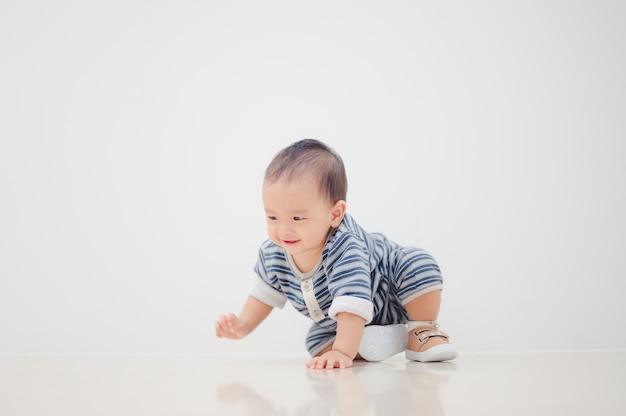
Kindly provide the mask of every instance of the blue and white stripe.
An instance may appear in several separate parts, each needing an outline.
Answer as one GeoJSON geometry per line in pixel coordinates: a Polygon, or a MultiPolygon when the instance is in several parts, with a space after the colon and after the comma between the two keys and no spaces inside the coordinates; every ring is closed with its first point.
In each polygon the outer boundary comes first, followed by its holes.
{"type": "Polygon", "coordinates": [[[260,279],[256,279],[251,290],[251,295],[270,306],[282,308],[288,300],[298,312],[314,320],[306,340],[307,349],[313,356],[333,341],[336,331],[336,315],[341,312],[349,312],[363,317],[367,324],[389,324],[405,322],[408,318],[404,305],[418,296],[442,288],[443,280],[437,262],[425,251],[415,247],[403,247],[388,239],[383,234],[367,232],[347,213],[341,224],[330,237],[323,252],[319,267],[304,275],[299,272],[284,250],[268,240],[261,246],[255,270],[260,279]],[[301,286],[302,280],[310,278],[313,284],[313,292],[324,316],[311,317],[304,298],[301,286]]]}

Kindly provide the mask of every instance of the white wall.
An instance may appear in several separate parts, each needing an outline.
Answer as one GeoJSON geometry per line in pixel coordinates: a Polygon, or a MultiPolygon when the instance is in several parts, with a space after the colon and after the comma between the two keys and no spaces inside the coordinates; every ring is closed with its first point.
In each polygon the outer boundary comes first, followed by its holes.
{"type": "Polygon", "coordinates": [[[212,324],[220,313],[239,310],[250,281],[259,243],[266,237],[259,189],[264,168],[276,151],[295,140],[311,136],[326,141],[343,155],[350,178],[349,209],[369,231],[383,231],[398,242],[426,247],[438,260],[447,279],[441,322],[463,351],[549,349],[625,348],[626,232],[626,90],[626,3],[615,1],[378,1],[223,1],[164,1],[76,2],[3,1],[0,10],[0,353],[231,352],[304,352],[303,338],[309,323],[289,306],[276,312],[247,340],[235,342],[215,339],[212,324]]]}

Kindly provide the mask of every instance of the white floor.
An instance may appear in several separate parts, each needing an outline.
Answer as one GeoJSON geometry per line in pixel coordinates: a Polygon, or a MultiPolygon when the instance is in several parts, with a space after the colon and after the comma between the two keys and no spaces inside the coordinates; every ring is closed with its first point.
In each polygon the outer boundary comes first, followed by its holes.
{"type": "Polygon", "coordinates": [[[357,363],[352,369],[308,371],[304,366],[306,357],[287,357],[147,356],[0,356],[0,415],[64,415],[217,415],[410,415],[526,415],[626,415],[626,351],[609,352],[508,354],[463,354],[454,362],[426,364],[406,361],[401,354],[381,363],[357,363]]]}

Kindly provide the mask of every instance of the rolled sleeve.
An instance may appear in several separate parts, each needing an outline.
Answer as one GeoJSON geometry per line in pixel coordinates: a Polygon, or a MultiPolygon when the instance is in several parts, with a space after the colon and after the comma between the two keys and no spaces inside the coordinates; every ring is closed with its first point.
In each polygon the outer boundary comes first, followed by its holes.
{"type": "Polygon", "coordinates": [[[286,303],[287,299],[284,293],[278,291],[260,279],[256,279],[253,283],[250,289],[250,295],[262,302],[273,307],[282,309],[286,303]]]}
{"type": "Polygon", "coordinates": [[[373,305],[371,301],[362,298],[351,296],[338,296],[333,301],[329,311],[329,317],[336,320],[337,314],[344,312],[351,313],[360,316],[365,319],[366,323],[367,324],[371,322],[373,318],[373,305]]]}

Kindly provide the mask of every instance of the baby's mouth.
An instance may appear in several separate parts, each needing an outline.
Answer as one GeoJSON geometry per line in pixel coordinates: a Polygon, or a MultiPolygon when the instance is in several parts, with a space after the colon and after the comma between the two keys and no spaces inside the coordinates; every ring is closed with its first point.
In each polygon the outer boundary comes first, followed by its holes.
{"type": "Polygon", "coordinates": [[[283,240],[283,243],[286,245],[293,245],[299,242],[299,240],[283,240]]]}

